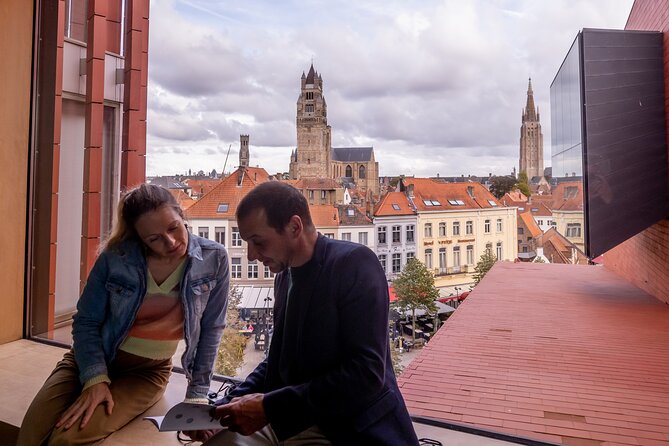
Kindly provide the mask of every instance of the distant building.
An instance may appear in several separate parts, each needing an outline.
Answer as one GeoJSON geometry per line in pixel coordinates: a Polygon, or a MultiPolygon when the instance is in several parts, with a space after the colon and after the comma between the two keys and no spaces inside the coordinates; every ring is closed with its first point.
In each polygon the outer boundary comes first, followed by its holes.
{"type": "Polygon", "coordinates": [[[375,195],[379,195],[378,164],[375,160],[373,147],[350,147],[332,148],[331,143],[331,128],[327,122],[327,105],[323,92],[323,81],[321,75],[317,73],[312,64],[307,75],[302,74],[301,83],[301,90],[297,103],[296,127],[297,131],[297,147],[291,154],[289,172],[290,179],[319,178],[329,178],[344,182],[352,182],[366,193],[370,191],[375,195]]]}
{"type": "Polygon", "coordinates": [[[539,110],[535,106],[531,81],[531,78],[528,83],[527,98],[526,106],[522,114],[522,120],[520,142],[520,151],[519,172],[525,172],[530,180],[536,176],[540,177],[544,175],[543,156],[543,135],[541,129],[539,110]]]}
{"type": "Polygon", "coordinates": [[[407,262],[416,256],[417,246],[417,215],[414,206],[405,192],[390,192],[382,197],[381,202],[375,207],[373,219],[376,237],[375,244],[376,252],[388,280],[393,280],[404,268],[407,262]]]}

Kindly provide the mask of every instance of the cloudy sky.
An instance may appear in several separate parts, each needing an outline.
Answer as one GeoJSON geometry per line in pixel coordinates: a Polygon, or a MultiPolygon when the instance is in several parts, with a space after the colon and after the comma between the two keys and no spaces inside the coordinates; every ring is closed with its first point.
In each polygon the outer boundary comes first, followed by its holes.
{"type": "Polygon", "coordinates": [[[302,71],[308,71],[311,61],[322,76],[334,146],[373,146],[381,175],[411,174],[418,176],[507,174],[518,164],[520,117],[526,100],[527,80],[531,76],[543,130],[545,166],[550,166],[550,125],[549,88],[553,78],[578,31],[583,28],[623,29],[633,0],[250,0],[152,0],[150,20],[147,175],[167,175],[200,170],[221,172],[231,145],[226,172],[238,166],[239,134],[250,134],[251,162],[272,173],[288,171],[289,155],[296,143],[295,115],[302,71]]]}

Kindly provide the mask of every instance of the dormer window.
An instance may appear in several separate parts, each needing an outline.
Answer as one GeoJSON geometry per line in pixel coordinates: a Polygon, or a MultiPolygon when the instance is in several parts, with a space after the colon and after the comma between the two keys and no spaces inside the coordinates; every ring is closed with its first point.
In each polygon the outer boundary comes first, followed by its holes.
{"type": "Polygon", "coordinates": [[[401,210],[400,209],[400,206],[397,204],[393,203],[392,206],[393,209],[397,211],[401,210]]]}
{"type": "Polygon", "coordinates": [[[355,211],[352,209],[347,209],[347,214],[349,217],[353,217],[355,215],[355,211]]]}
{"type": "Polygon", "coordinates": [[[223,213],[228,212],[229,206],[229,204],[227,203],[220,203],[217,208],[217,213],[223,213]]]}

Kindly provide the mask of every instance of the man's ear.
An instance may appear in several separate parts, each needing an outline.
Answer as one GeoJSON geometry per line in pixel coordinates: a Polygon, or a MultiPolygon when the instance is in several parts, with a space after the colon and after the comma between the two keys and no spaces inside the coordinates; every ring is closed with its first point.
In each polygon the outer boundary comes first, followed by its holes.
{"type": "Polygon", "coordinates": [[[293,215],[290,219],[288,225],[288,230],[290,235],[293,236],[299,236],[301,233],[303,229],[303,224],[300,217],[296,215],[293,215]]]}

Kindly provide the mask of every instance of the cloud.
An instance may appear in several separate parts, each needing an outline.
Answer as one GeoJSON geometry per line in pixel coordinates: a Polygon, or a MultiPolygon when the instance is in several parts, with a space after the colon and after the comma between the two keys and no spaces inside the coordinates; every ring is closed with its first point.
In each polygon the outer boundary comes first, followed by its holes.
{"type": "Polygon", "coordinates": [[[250,134],[252,160],[271,171],[287,171],[289,154],[296,142],[295,114],[301,74],[308,69],[312,58],[323,79],[334,146],[373,145],[382,175],[405,173],[418,175],[507,174],[518,161],[520,117],[525,103],[528,77],[532,77],[536,103],[541,110],[546,165],[550,162],[549,86],[577,32],[584,27],[623,28],[633,0],[550,1],[515,0],[485,1],[388,0],[275,2],[268,0],[240,3],[206,0],[153,0],[151,6],[149,106],[147,171],[151,174],[191,168],[207,170],[207,147],[238,148],[239,134],[250,134]],[[170,150],[192,146],[190,158],[168,158],[170,150]]]}

